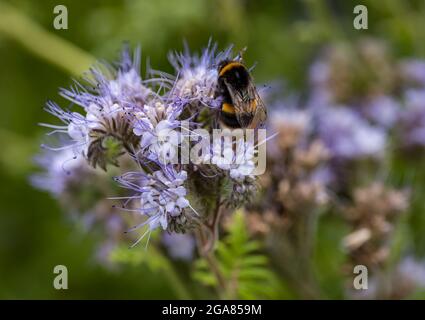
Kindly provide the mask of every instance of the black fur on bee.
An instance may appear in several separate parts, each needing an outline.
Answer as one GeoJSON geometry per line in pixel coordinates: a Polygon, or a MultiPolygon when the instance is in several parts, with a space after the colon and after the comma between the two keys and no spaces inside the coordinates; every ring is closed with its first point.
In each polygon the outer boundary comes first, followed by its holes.
{"type": "Polygon", "coordinates": [[[266,117],[266,110],[258,94],[254,84],[253,79],[248,69],[238,60],[223,60],[218,67],[218,81],[216,94],[222,98],[222,104],[219,116],[220,122],[225,126],[231,128],[256,128],[264,122],[266,117]]]}

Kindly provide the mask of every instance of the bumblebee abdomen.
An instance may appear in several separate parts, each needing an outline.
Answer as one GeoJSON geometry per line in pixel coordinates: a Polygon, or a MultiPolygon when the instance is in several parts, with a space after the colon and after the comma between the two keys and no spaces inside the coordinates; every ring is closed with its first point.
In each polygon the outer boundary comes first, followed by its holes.
{"type": "Polygon", "coordinates": [[[220,114],[220,119],[223,124],[228,127],[232,129],[240,128],[248,126],[252,119],[252,114],[246,112],[238,113],[238,115],[233,104],[227,103],[223,103],[222,106],[220,114]]]}
{"type": "Polygon", "coordinates": [[[220,113],[220,121],[227,127],[234,129],[239,128],[241,127],[239,123],[235,113],[232,113],[226,112],[222,110],[220,113]]]}
{"type": "Polygon", "coordinates": [[[226,126],[233,129],[238,127],[239,129],[240,125],[236,116],[236,111],[233,104],[228,102],[223,102],[220,113],[220,121],[226,126]]]}

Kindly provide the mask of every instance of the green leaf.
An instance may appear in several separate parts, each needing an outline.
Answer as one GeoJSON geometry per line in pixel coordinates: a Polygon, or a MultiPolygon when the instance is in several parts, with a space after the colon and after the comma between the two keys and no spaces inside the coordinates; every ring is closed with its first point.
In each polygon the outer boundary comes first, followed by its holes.
{"type": "Polygon", "coordinates": [[[219,283],[214,274],[208,267],[208,262],[202,258],[195,262],[195,270],[193,278],[207,286],[211,286],[220,291],[219,293],[221,298],[248,299],[277,298],[281,295],[282,288],[278,279],[270,268],[268,258],[261,251],[262,247],[260,242],[250,239],[246,226],[245,217],[242,211],[237,211],[234,215],[228,233],[218,245],[215,254],[217,265],[225,281],[226,288],[220,288],[219,283]]]}

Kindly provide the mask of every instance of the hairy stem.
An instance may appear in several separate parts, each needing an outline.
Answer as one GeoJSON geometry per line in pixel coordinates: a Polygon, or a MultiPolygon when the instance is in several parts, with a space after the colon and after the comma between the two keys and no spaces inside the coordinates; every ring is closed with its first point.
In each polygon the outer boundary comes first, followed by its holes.
{"type": "Polygon", "coordinates": [[[208,243],[208,238],[205,234],[203,228],[201,228],[197,231],[196,236],[199,254],[204,258],[208,265],[210,270],[214,275],[217,281],[218,288],[217,289],[217,295],[220,296],[222,292],[225,292],[226,288],[226,282],[222,274],[215,257],[214,252],[210,247],[208,243]]]}

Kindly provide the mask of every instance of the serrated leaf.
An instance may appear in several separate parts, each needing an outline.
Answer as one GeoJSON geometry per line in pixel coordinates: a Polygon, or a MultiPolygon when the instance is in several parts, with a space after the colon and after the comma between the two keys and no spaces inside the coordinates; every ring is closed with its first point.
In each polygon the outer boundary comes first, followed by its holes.
{"type": "Polygon", "coordinates": [[[217,284],[217,279],[211,273],[198,271],[199,272],[194,272],[193,276],[195,280],[197,280],[207,286],[216,286],[217,284]]]}
{"type": "MultiPolygon", "coordinates": [[[[235,213],[227,235],[218,245],[215,254],[217,266],[220,271],[225,283],[226,288],[219,288],[223,290],[222,296],[226,298],[234,298],[249,299],[278,297],[276,293],[279,289],[279,282],[269,267],[267,257],[261,253],[261,243],[250,239],[246,227],[243,212],[239,211],[235,213]]],[[[193,277],[205,285],[215,286],[217,289],[219,284],[212,270],[208,269],[208,262],[204,259],[199,259],[195,264],[196,270],[193,277]]]]}

